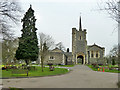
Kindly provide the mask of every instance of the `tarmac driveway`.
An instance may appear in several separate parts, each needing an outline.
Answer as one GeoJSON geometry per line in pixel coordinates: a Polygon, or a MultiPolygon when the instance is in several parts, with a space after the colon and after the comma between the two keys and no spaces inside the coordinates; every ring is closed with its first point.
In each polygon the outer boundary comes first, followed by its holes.
{"type": "Polygon", "coordinates": [[[56,76],[39,77],[35,78],[28,78],[12,79],[3,79],[3,87],[6,88],[10,87],[27,88],[118,88],[116,83],[118,82],[118,74],[116,73],[100,72],[93,71],[88,67],[84,65],[77,65],[73,67],[71,72],[67,74],[56,76]]]}

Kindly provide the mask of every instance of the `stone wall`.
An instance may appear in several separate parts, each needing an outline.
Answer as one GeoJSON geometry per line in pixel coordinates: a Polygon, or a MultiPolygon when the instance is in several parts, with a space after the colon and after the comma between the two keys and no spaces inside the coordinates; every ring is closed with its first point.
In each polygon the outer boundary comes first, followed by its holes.
{"type": "Polygon", "coordinates": [[[63,60],[65,57],[63,53],[55,52],[49,52],[44,59],[44,64],[52,63],[55,64],[65,64],[65,62],[63,60]],[[52,57],[54,58],[51,58],[52,57]]]}
{"type": "Polygon", "coordinates": [[[72,59],[72,52],[67,52],[65,53],[64,53],[66,58],[65,59],[65,64],[68,65],[73,64],[72,59]]]}
{"type": "Polygon", "coordinates": [[[88,47],[89,55],[88,54],[89,58],[89,62],[92,63],[105,64],[106,63],[104,57],[104,48],[103,47],[99,47],[99,46],[95,44],[93,45],[88,47]],[[98,52],[98,58],[96,55],[98,52]],[[93,57],[92,55],[93,52],[93,57]]]}

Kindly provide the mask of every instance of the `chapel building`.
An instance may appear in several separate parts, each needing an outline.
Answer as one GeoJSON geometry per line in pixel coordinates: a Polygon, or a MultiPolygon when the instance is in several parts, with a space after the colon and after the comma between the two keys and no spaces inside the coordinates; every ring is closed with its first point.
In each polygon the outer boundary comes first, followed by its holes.
{"type": "Polygon", "coordinates": [[[95,63],[102,64],[104,63],[104,59],[102,58],[104,58],[105,48],[97,45],[95,43],[92,45],[87,45],[87,42],[86,37],[87,31],[86,29],[82,29],[81,18],[80,16],[79,27],[78,31],[76,28],[72,28],[72,52],[68,52],[70,51],[68,49],[67,52],[65,52],[57,48],[54,49],[49,51],[44,59],[44,64],[52,63],[57,65],[59,64],[63,65],[74,64],[80,64],[78,63],[85,64],[90,64],[95,63]]]}

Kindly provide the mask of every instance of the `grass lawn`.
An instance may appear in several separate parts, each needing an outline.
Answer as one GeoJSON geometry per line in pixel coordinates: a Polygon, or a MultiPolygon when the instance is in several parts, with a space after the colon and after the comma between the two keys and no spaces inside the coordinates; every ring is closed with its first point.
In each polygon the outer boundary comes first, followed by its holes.
{"type": "MultiPolygon", "coordinates": [[[[120,71],[116,70],[112,70],[104,69],[104,72],[109,72],[116,73],[120,73],[120,71]]],[[[99,70],[93,67],[91,66],[93,65],[86,65],[89,67],[93,70],[96,71],[97,71],[99,70]]],[[[102,67],[102,66],[101,65],[101,67],[102,67]]],[[[104,67],[105,67],[105,66],[104,65],[104,67]]]]}
{"type": "Polygon", "coordinates": [[[107,66],[111,67],[118,67],[118,65],[108,65],[108,66],[103,65],[98,67],[109,67],[107,66]]]}
{"type": "MultiPolygon", "coordinates": [[[[62,67],[74,67],[74,65],[51,65],[53,66],[57,67],[55,66],[62,67]]],[[[46,65],[44,66],[48,66],[50,65],[46,65]]]]}
{"type": "MultiPolygon", "coordinates": [[[[55,70],[54,71],[50,71],[48,67],[46,67],[44,68],[44,72],[42,72],[41,67],[37,66],[36,67],[37,70],[33,70],[29,71],[28,77],[29,75],[29,77],[34,76],[46,76],[53,75],[64,74],[70,71],[66,70],[68,69],[60,68],[55,68],[55,70]]],[[[9,71],[3,70],[2,71],[2,77],[27,77],[26,74],[12,74],[12,70],[7,70],[9,71]]]]}
{"type": "Polygon", "coordinates": [[[11,87],[7,90],[25,90],[21,88],[17,88],[11,87]]]}

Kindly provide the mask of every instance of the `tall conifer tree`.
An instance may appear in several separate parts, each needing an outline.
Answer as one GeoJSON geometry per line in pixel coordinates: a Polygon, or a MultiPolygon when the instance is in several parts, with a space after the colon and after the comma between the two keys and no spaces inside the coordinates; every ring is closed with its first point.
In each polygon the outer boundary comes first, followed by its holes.
{"type": "Polygon", "coordinates": [[[25,61],[28,66],[29,62],[29,61],[33,61],[37,60],[38,56],[39,49],[38,46],[38,41],[36,33],[37,28],[35,28],[35,24],[36,20],[34,14],[34,9],[33,11],[31,4],[30,7],[26,13],[25,13],[24,17],[21,21],[23,22],[23,29],[20,31],[22,31],[22,35],[19,39],[19,46],[16,52],[16,56],[15,54],[16,59],[20,60],[21,59],[25,60],[25,61]]]}

